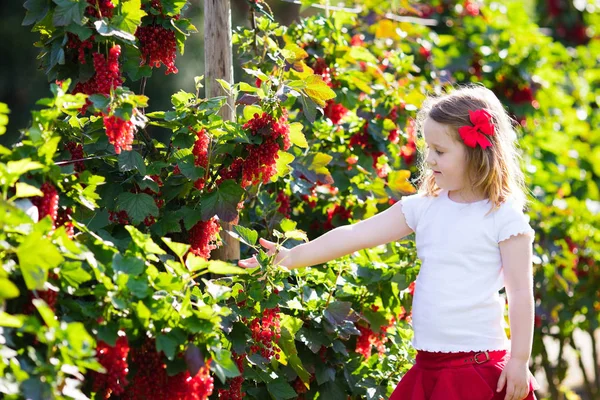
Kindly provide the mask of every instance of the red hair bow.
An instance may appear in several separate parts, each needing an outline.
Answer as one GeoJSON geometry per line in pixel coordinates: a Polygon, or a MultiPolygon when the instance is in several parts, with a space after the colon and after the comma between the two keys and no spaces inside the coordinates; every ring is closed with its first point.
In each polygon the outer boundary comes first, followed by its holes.
{"type": "Polygon", "coordinates": [[[458,131],[465,144],[470,147],[475,148],[478,143],[483,149],[484,149],[492,145],[485,135],[489,136],[494,135],[494,126],[491,120],[492,117],[485,109],[475,110],[476,111],[469,110],[470,120],[474,126],[464,126],[459,128],[458,131]]]}

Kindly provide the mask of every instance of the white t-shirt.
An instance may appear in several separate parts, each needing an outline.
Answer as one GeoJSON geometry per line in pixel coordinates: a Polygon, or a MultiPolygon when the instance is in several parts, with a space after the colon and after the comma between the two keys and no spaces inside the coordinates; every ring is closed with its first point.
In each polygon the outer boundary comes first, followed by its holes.
{"type": "Polygon", "coordinates": [[[437,197],[430,197],[420,193],[404,197],[400,200],[407,223],[416,235],[417,254],[422,263],[416,282],[412,308],[412,321],[414,333],[413,345],[416,349],[428,351],[449,352],[496,350],[508,350],[510,345],[505,332],[504,308],[505,303],[499,292],[504,286],[504,280],[499,243],[511,236],[531,232],[532,242],[534,234],[527,217],[514,199],[507,200],[495,211],[486,216],[491,207],[488,199],[471,203],[459,203],[449,199],[447,190],[442,190],[437,197]]]}

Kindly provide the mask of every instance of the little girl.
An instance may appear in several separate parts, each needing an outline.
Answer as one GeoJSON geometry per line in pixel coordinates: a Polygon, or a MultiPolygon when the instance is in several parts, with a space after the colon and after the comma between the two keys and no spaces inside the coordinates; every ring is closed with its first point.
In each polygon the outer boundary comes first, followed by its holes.
{"type": "MultiPolygon", "coordinates": [[[[357,223],[336,228],[311,241],[287,250],[261,238],[259,242],[273,254],[277,253],[274,262],[290,269],[320,264],[353,252],[398,240],[415,231],[417,254],[422,263],[416,282],[412,307],[413,345],[417,350],[416,364],[402,377],[390,400],[507,400],[536,399],[533,391],[540,388],[528,368],[532,344],[534,318],[532,264],[532,244],[535,234],[522,210],[526,202],[524,182],[515,145],[516,134],[502,105],[492,91],[480,86],[467,86],[444,95],[427,99],[417,118],[419,130],[426,144],[417,194],[406,196],[385,211],[357,223]],[[511,340],[505,334],[504,301],[498,292],[504,287],[508,298],[511,340]]],[[[238,262],[241,267],[254,268],[258,263],[255,256],[238,262]]]]}

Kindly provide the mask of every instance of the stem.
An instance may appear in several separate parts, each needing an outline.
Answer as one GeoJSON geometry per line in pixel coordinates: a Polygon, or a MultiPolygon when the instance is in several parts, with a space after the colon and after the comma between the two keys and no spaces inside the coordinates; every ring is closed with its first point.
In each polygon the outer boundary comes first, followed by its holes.
{"type": "Polygon", "coordinates": [[[343,269],[343,265],[341,264],[340,264],[336,278],[332,288],[329,292],[328,298],[325,305],[325,308],[327,308],[333,295],[333,291],[335,290],[337,286],[337,282],[340,276],[343,269]]]}
{"type": "Polygon", "coordinates": [[[101,10],[99,6],[98,0],[96,0],[95,3],[95,7],[100,17],[101,20],[103,17],[101,10]]]}
{"type": "Polygon", "coordinates": [[[140,94],[144,95],[145,91],[145,89],[147,81],[147,77],[143,77],[141,81],[140,88],[140,94]]]}
{"type": "Polygon", "coordinates": [[[94,159],[105,158],[115,156],[112,154],[105,154],[107,155],[97,156],[92,156],[79,159],[70,160],[62,161],[55,162],[54,164],[59,166],[62,165],[66,165],[77,162],[81,161],[85,161],[94,159]]]}
{"type": "MultiPolygon", "coordinates": [[[[206,182],[206,186],[207,188],[211,186],[221,171],[225,168],[224,164],[221,164],[221,165],[215,173],[211,176],[209,181],[206,182]]],[[[208,166],[206,169],[206,175],[208,175],[208,166]]]]}
{"type": "Polygon", "coordinates": [[[565,342],[564,338],[560,338],[562,339],[559,339],[559,347],[558,360],[562,360],[563,359],[563,355],[565,346],[565,342]]]}
{"type": "MultiPolygon", "coordinates": [[[[600,394],[600,370],[599,372],[600,367],[598,358],[597,347],[596,339],[594,335],[594,329],[591,323],[588,329],[588,332],[591,338],[592,344],[592,351],[594,370],[594,379],[596,386],[596,392],[600,394]]],[[[590,314],[590,321],[594,317],[590,314]]]]}
{"type": "Polygon", "coordinates": [[[173,149],[173,139],[171,138],[169,142],[169,143],[166,154],[166,159],[168,160],[170,158],[172,147],[173,149]]]}
{"type": "Polygon", "coordinates": [[[252,7],[251,12],[251,25],[253,30],[254,40],[254,50],[256,55],[258,55],[258,41],[256,23],[256,16],[255,11],[252,7]]]}
{"type": "Polygon", "coordinates": [[[150,136],[148,133],[146,128],[144,128],[140,131],[142,132],[142,137],[143,137],[146,144],[149,147],[152,154],[157,154],[158,152],[154,145],[150,136]]]}
{"type": "MultiPolygon", "coordinates": [[[[545,345],[542,340],[541,352],[542,360],[542,366],[544,370],[548,384],[548,387],[551,395],[550,398],[554,399],[558,399],[559,394],[557,389],[558,385],[556,383],[555,375],[552,366],[549,361],[547,351],[545,345]]],[[[561,340],[561,348],[563,342],[561,340]]]]}
{"type": "Polygon", "coordinates": [[[274,15],[272,10],[266,1],[262,2],[261,5],[265,7],[271,15],[272,16],[274,15]]]}
{"type": "Polygon", "coordinates": [[[575,342],[573,333],[569,335],[571,347],[575,350],[577,357],[578,363],[581,370],[584,381],[584,386],[588,395],[590,399],[594,398],[594,391],[590,382],[582,360],[581,351],[578,347],[575,342]]]}

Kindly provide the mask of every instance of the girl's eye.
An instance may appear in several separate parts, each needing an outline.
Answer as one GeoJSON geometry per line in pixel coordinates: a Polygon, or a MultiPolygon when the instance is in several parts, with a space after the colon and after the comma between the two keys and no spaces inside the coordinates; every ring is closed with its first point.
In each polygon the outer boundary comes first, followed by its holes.
{"type": "Polygon", "coordinates": [[[439,151],[440,150],[435,150],[438,155],[442,155],[444,153],[439,151]]]}

